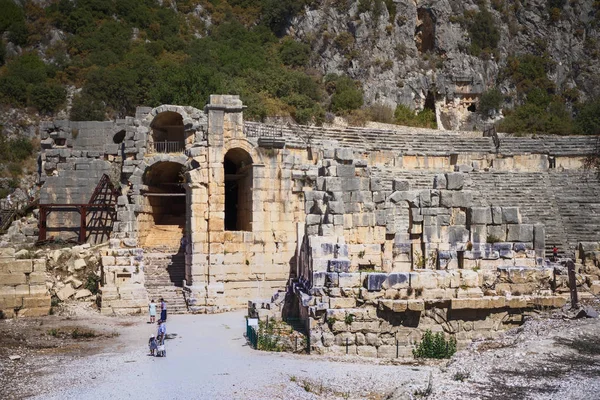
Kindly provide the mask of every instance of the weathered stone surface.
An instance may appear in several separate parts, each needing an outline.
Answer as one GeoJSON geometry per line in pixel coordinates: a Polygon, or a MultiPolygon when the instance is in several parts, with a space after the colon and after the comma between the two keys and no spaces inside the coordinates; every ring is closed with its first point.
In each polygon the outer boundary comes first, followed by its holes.
{"type": "Polygon", "coordinates": [[[367,275],[367,290],[370,291],[378,291],[382,289],[383,284],[387,278],[387,274],[381,273],[371,273],[367,275]]]}
{"type": "Polygon", "coordinates": [[[518,207],[502,207],[502,222],[508,224],[520,224],[521,222],[521,215],[518,207]]]}
{"type": "Polygon", "coordinates": [[[57,297],[62,301],[64,301],[68,299],[76,293],[75,289],[70,285],[66,285],[65,287],[60,290],[56,293],[57,297]]]}
{"type": "Polygon", "coordinates": [[[462,189],[464,184],[465,178],[464,174],[460,172],[453,172],[455,173],[450,173],[446,174],[447,185],[447,189],[450,190],[460,190],[462,189]]]}
{"type": "Polygon", "coordinates": [[[490,207],[471,207],[469,210],[469,214],[470,224],[492,224],[492,213],[490,207]]]}
{"type": "Polygon", "coordinates": [[[533,235],[533,225],[529,224],[519,224],[517,225],[508,225],[507,240],[514,242],[532,242],[534,238],[533,235]]]}

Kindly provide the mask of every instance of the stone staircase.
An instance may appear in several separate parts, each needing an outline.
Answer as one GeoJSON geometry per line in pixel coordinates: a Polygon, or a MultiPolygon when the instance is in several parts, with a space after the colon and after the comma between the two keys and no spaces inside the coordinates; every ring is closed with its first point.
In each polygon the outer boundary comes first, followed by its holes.
{"type": "MultiPolygon", "coordinates": [[[[179,244],[183,234],[183,227],[179,225],[155,225],[144,241],[145,286],[149,297],[159,304],[161,296],[166,301],[168,313],[187,313],[187,307],[183,293],[183,282],[185,278],[185,255],[179,244]]],[[[157,306],[157,314],[159,309],[157,306]]]]}

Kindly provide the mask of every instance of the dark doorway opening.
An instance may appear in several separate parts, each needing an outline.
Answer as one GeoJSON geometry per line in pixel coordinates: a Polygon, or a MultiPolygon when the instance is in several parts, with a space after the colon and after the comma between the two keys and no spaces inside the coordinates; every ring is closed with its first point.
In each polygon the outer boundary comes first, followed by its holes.
{"type": "Polygon", "coordinates": [[[253,181],[252,166],[252,159],[248,153],[242,149],[236,148],[228,151],[225,156],[223,163],[225,178],[225,230],[232,231],[252,231],[252,185],[253,181]]]}
{"type": "Polygon", "coordinates": [[[415,30],[415,40],[417,48],[421,54],[429,51],[433,51],[435,47],[435,19],[430,9],[420,8],[417,11],[417,20],[415,30]]]}

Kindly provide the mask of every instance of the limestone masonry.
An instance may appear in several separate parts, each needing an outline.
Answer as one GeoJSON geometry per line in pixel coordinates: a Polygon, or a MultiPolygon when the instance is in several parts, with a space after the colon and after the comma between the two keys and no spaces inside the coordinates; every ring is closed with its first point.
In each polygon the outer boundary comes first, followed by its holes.
{"type": "MultiPolygon", "coordinates": [[[[426,328],[455,335],[461,345],[474,337],[486,337],[522,321],[523,315],[535,308],[564,306],[568,293],[566,274],[561,264],[548,261],[549,251],[556,244],[561,256],[576,259],[582,285],[593,292],[599,292],[600,188],[592,172],[582,169],[584,158],[595,150],[596,138],[579,136],[500,137],[499,143],[481,134],[400,127],[331,129],[288,125],[280,126],[243,121],[243,105],[237,96],[213,95],[204,110],[181,106],[139,107],[135,116],[113,122],[80,122],[58,121],[42,124],[41,204],[86,203],[104,173],[120,190],[115,213],[89,217],[88,242],[109,242],[102,255],[100,304],[103,313],[143,312],[150,298],[166,297],[174,311],[217,312],[251,305],[254,313],[298,316],[305,321],[312,351],[387,357],[410,355],[410,346],[426,328]]],[[[48,217],[49,236],[75,236],[81,216],[54,211],[48,217]]],[[[26,302],[24,285],[34,291],[35,260],[23,267],[25,283],[10,269],[16,292],[26,302]]]]}

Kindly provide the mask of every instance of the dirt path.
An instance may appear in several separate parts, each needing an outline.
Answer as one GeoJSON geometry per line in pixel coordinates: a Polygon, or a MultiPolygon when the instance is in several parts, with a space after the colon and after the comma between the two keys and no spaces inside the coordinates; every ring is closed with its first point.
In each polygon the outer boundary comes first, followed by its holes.
{"type": "Polygon", "coordinates": [[[146,342],[156,326],[146,324],[144,317],[105,317],[93,314],[71,319],[60,317],[0,322],[0,385],[6,398],[67,399],[245,399],[406,399],[424,397],[435,399],[600,399],[600,323],[598,319],[578,320],[548,319],[529,322],[500,340],[477,343],[471,349],[460,352],[450,361],[434,362],[427,365],[387,365],[376,360],[344,357],[340,359],[253,351],[247,346],[243,334],[245,327],[242,312],[215,315],[175,315],[168,318],[168,333],[177,335],[167,342],[167,358],[149,357],[146,342]],[[79,337],[81,333],[91,329],[98,336],[93,338],[79,337]],[[11,361],[6,358],[11,354],[21,354],[21,360],[11,361]]]}

